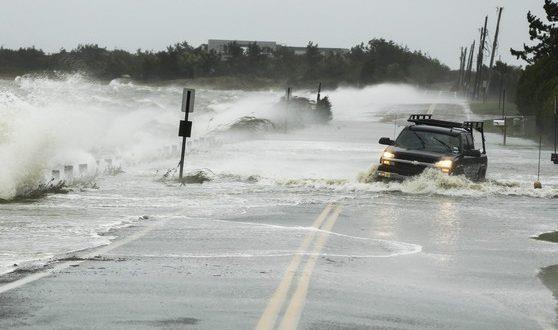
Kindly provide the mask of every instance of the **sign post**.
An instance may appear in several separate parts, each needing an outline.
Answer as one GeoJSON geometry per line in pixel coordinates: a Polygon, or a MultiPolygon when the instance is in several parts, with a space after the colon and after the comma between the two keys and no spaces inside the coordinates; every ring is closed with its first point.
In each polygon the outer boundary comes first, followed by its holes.
{"type": "Polygon", "coordinates": [[[557,151],[558,137],[558,96],[555,96],[554,118],[554,128],[555,132],[554,137],[554,152],[551,156],[551,160],[553,163],[558,165],[558,155],[557,151]]]}
{"type": "Polygon", "coordinates": [[[179,165],[180,166],[179,173],[179,179],[182,180],[183,176],[184,162],[186,143],[186,138],[191,137],[192,123],[188,118],[189,113],[193,112],[195,95],[195,89],[190,89],[184,88],[183,93],[181,111],[185,113],[185,119],[180,121],[179,128],[179,135],[182,139],[181,157],[179,165]]]}
{"type": "Polygon", "coordinates": [[[286,106],[285,117],[285,121],[284,132],[287,133],[288,120],[289,112],[289,106],[291,95],[291,91],[292,93],[291,87],[288,87],[286,93],[286,106]]]}
{"type": "Polygon", "coordinates": [[[542,185],[540,181],[540,169],[541,161],[542,143],[542,135],[540,135],[539,142],[539,151],[538,164],[537,179],[534,184],[534,189],[542,189],[542,185]]]}
{"type": "Polygon", "coordinates": [[[503,145],[506,146],[507,138],[507,121],[505,109],[506,95],[506,89],[503,89],[502,94],[502,111],[503,125],[502,130],[503,128],[503,145]]]}

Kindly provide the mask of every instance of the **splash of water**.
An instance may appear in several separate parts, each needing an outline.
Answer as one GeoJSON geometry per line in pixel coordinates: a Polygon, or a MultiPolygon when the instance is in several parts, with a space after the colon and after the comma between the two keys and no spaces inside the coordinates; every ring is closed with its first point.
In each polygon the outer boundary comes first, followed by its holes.
{"type": "Polygon", "coordinates": [[[484,182],[473,182],[463,176],[450,176],[435,169],[427,169],[420,175],[408,179],[402,182],[381,182],[375,180],[374,175],[377,167],[373,166],[370,170],[359,174],[356,180],[305,179],[295,179],[277,182],[280,184],[292,187],[304,187],[308,189],[338,191],[350,191],[384,193],[399,193],[413,195],[429,195],[452,196],[480,197],[492,195],[519,196],[538,198],[558,198],[558,188],[548,186],[543,189],[535,190],[529,185],[511,181],[502,181],[491,179],[484,182]]]}
{"type": "MultiPolygon", "coordinates": [[[[24,76],[11,81],[0,81],[0,159],[2,166],[0,173],[0,198],[9,199],[47,180],[50,169],[69,163],[87,163],[92,171],[96,170],[96,160],[109,156],[122,158],[123,162],[156,161],[162,147],[177,144],[176,127],[181,115],[179,111],[182,86],[146,86],[127,81],[115,80],[107,84],[90,80],[80,75],[61,75],[55,79],[37,76],[24,76]]],[[[300,166],[285,160],[281,179],[272,182],[287,186],[306,186],[312,189],[341,189],[371,191],[393,191],[412,194],[480,195],[497,194],[543,197],[556,197],[556,189],[549,186],[539,191],[533,191],[523,184],[493,181],[477,184],[458,177],[447,177],[437,173],[429,172],[403,183],[371,183],[370,171],[356,180],[345,179],[357,174],[331,175],[340,171],[339,166],[316,165],[316,174],[313,179],[301,180],[300,166]]],[[[280,122],[284,115],[274,106],[283,93],[270,91],[266,92],[218,91],[200,90],[193,118],[196,123],[193,132],[194,138],[202,137],[247,116],[280,122]]],[[[385,84],[361,89],[341,88],[327,92],[333,103],[333,116],[336,122],[345,121],[377,120],[378,114],[394,111],[393,104],[427,105],[433,102],[462,102],[453,96],[424,91],[410,86],[385,84]]],[[[259,159],[272,152],[281,157],[299,157],[298,164],[308,164],[303,154],[310,148],[301,142],[295,151],[293,143],[284,143],[275,151],[266,141],[248,145],[263,153],[231,163],[228,168],[216,169],[217,174],[226,170],[233,175],[259,175],[265,178],[260,183],[266,185],[274,172],[278,162],[259,159]],[[246,164],[251,160],[259,160],[258,165],[246,164]],[[292,155],[284,151],[283,147],[289,147],[292,155]],[[254,167],[260,171],[251,173],[254,167]]],[[[328,148],[327,155],[344,150],[345,145],[334,148],[331,142],[319,142],[328,148]]],[[[251,153],[240,146],[233,151],[251,153]]],[[[318,143],[312,143],[312,152],[317,152],[318,143]]],[[[298,93],[312,98],[312,91],[298,93]]],[[[203,164],[213,169],[214,163],[203,164]]]]}
{"type": "Polygon", "coordinates": [[[0,158],[2,166],[0,173],[0,199],[11,199],[38,186],[48,179],[50,169],[60,168],[64,165],[88,164],[88,168],[94,171],[96,167],[95,160],[107,155],[123,154],[132,155],[136,158],[153,154],[153,150],[162,145],[160,132],[168,129],[165,125],[175,118],[168,112],[161,111],[160,106],[145,103],[145,99],[137,99],[137,90],[122,93],[123,86],[107,85],[88,80],[80,75],[64,75],[54,79],[32,76],[17,77],[14,81],[0,81],[0,158]]]}

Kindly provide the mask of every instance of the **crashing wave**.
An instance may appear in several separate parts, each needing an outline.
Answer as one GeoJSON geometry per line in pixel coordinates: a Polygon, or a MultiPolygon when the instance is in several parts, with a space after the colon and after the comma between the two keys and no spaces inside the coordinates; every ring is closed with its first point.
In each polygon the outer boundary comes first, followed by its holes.
{"type": "Polygon", "coordinates": [[[229,128],[230,131],[242,131],[254,133],[258,133],[271,131],[275,129],[275,125],[270,120],[261,118],[257,118],[253,116],[244,116],[232,124],[229,128]]]}

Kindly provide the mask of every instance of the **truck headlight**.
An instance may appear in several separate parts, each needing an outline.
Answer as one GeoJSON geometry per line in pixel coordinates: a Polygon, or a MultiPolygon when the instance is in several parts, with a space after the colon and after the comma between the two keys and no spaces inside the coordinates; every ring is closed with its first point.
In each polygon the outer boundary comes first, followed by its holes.
{"type": "Polygon", "coordinates": [[[385,165],[391,165],[391,164],[390,160],[394,158],[396,156],[393,153],[386,151],[385,150],[382,156],[381,163],[385,165]]]}
{"type": "Polygon", "coordinates": [[[396,156],[392,153],[387,151],[383,151],[385,152],[383,153],[382,158],[387,159],[392,159],[396,156]]]}
{"type": "Polygon", "coordinates": [[[453,161],[451,160],[441,160],[435,164],[436,167],[441,169],[441,171],[445,173],[449,173],[453,165],[453,161]]]}

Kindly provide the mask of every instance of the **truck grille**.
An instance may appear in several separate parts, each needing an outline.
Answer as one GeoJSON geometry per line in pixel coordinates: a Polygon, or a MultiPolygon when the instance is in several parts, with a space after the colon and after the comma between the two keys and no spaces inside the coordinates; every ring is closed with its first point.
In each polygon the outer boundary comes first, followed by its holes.
{"type": "Polygon", "coordinates": [[[422,157],[418,155],[406,155],[402,153],[401,154],[397,154],[396,158],[404,160],[416,161],[426,163],[433,163],[436,161],[429,157],[422,157]]]}
{"type": "Polygon", "coordinates": [[[420,174],[424,171],[426,167],[422,165],[417,165],[401,163],[394,163],[396,164],[390,166],[390,171],[393,172],[403,175],[408,176],[416,175],[420,174]]]}

